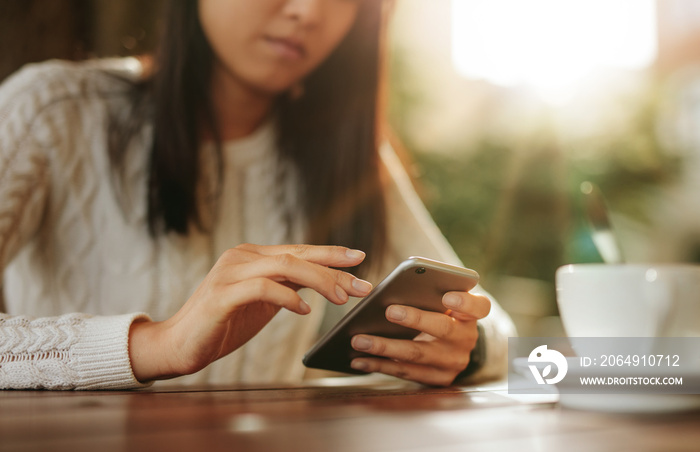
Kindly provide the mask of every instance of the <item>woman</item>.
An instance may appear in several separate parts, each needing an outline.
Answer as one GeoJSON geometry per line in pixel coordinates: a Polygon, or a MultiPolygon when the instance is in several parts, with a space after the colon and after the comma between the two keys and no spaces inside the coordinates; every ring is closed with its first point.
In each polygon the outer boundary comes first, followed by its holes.
{"type": "MultiPolygon", "coordinates": [[[[0,254],[5,272],[5,312],[0,319],[0,388],[132,388],[156,380],[189,375],[179,382],[282,382],[302,379],[301,355],[316,337],[327,301],[340,305],[370,292],[371,284],[350,274],[352,268],[365,275],[381,274],[410,254],[457,260],[429,221],[388,150],[383,162],[379,158],[376,113],[383,4],[378,0],[172,0],[161,50],[151,75],[133,60],[106,60],[75,64],[57,62],[41,64],[19,72],[0,89],[0,219],[0,254]],[[386,184],[381,181],[385,166],[390,171],[386,184]]],[[[451,291],[443,297],[451,315],[424,312],[396,305],[387,310],[387,319],[422,332],[413,342],[357,335],[352,346],[378,357],[354,360],[353,367],[369,372],[380,372],[428,384],[448,385],[467,368],[479,336],[476,320],[492,314],[481,322],[487,358],[480,372],[485,377],[502,371],[503,339],[512,329],[506,315],[484,295],[451,291]]]]}

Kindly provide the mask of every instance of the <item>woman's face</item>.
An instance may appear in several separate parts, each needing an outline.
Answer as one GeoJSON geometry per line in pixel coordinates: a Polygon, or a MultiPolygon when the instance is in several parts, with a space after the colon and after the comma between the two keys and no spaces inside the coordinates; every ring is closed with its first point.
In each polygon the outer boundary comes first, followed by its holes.
{"type": "Polygon", "coordinates": [[[354,23],[360,0],[199,0],[199,16],[205,35],[213,50],[215,57],[214,76],[243,87],[266,95],[273,95],[285,91],[301,80],[324,60],[342,40],[354,23]]]}

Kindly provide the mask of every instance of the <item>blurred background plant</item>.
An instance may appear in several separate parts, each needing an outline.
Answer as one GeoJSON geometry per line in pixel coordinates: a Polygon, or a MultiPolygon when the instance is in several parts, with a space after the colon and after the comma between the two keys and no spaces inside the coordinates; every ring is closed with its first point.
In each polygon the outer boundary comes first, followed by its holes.
{"type": "MultiPolygon", "coordinates": [[[[567,263],[600,261],[580,206],[580,184],[586,180],[598,184],[608,199],[614,225],[629,261],[700,261],[700,38],[700,1],[686,0],[396,0],[390,36],[389,117],[395,140],[418,190],[435,219],[464,262],[481,273],[484,287],[492,292],[513,317],[522,335],[551,336],[564,334],[557,316],[554,286],[555,268],[567,263]]],[[[0,5],[0,80],[25,63],[52,58],[80,59],[96,56],[130,55],[152,51],[156,40],[161,0],[111,2],[100,0],[1,0],[0,5]]]]}
{"type": "Polygon", "coordinates": [[[690,70],[700,62],[700,4],[691,0],[650,1],[452,0],[402,0],[398,2],[392,35],[390,121],[411,160],[410,171],[421,195],[435,219],[464,262],[481,273],[483,283],[513,316],[522,335],[564,335],[557,314],[554,285],[555,270],[566,263],[601,262],[582,209],[580,187],[585,180],[599,185],[606,196],[617,233],[629,261],[700,261],[699,151],[700,109],[697,72],[690,70]]]}

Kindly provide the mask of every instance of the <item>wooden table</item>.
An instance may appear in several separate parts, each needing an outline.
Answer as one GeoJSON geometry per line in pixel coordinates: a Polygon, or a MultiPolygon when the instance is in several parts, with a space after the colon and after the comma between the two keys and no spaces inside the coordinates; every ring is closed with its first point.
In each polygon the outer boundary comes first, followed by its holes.
{"type": "Polygon", "coordinates": [[[0,391],[0,450],[82,451],[199,450],[342,452],[347,451],[568,451],[610,450],[659,451],[700,449],[700,412],[666,415],[616,415],[563,409],[548,396],[524,402],[508,396],[502,383],[478,387],[428,388],[393,380],[358,384],[352,378],[345,387],[329,385],[329,379],[312,386],[279,388],[210,387],[204,388],[155,388],[139,391],[111,392],[0,391]]]}

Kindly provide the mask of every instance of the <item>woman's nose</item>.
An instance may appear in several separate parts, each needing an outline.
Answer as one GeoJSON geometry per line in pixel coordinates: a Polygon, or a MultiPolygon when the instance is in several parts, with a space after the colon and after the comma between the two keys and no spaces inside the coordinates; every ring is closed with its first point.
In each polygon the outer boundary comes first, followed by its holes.
{"type": "Polygon", "coordinates": [[[285,15],[299,22],[303,26],[312,26],[317,24],[321,20],[323,6],[322,3],[326,0],[287,0],[283,11],[285,15]]]}

